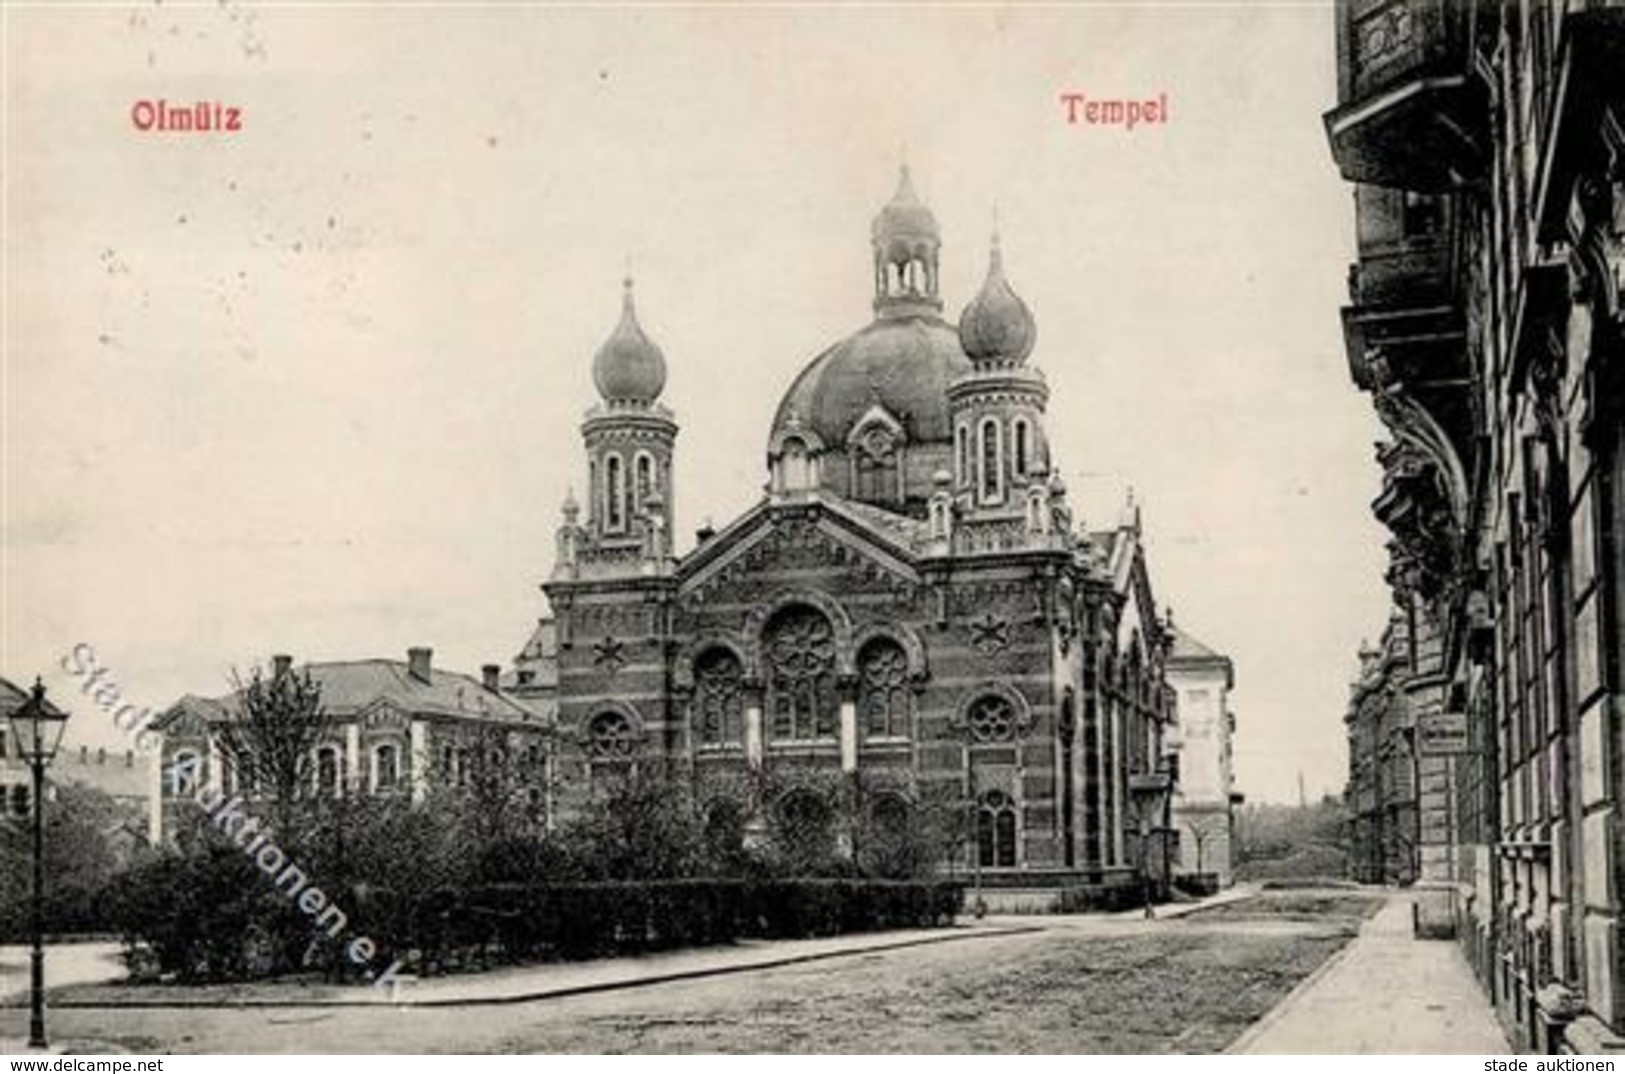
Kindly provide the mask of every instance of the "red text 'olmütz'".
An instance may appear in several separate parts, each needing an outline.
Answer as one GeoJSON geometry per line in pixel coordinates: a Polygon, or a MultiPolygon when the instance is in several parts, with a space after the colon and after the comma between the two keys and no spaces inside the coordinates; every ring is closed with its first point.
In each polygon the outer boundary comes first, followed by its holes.
{"type": "Polygon", "coordinates": [[[130,117],[135,129],[144,132],[181,133],[230,133],[242,130],[242,108],[217,101],[198,101],[188,104],[178,104],[160,98],[155,100],[142,99],[135,101],[130,110],[130,117]]]}

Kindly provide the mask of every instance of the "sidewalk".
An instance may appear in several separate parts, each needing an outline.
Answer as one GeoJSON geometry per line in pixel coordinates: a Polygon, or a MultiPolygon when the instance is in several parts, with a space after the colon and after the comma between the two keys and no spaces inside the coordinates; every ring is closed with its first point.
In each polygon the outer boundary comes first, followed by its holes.
{"type": "MultiPolygon", "coordinates": [[[[579,962],[545,963],[423,979],[402,975],[393,987],[330,985],[305,981],[275,981],[228,985],[166,986],[89,985],[51,994],[50,1006],[57,1009],[90,1008],[374,1007],[381,1005],[440,1007],[515,1003],[772,968],[845,956],[932,944],[993,938],[1040,930],[1044,925],[1006,921],[800,940],[747,940],[729,945],[579,962]]],[[[0,1005],[15,1005],[17,998],[0,1005]]]]}
{"type": "MultiPolygon", "coordinates": [[[[115,942],[87,942],[83,943],[51,943],[46,945],[45,972],[47,990],[77,984],[110,982],[122,979],[126,972],[120,957],[121,945],[115,942]]],[[[30,946],[0,944],[0,1001],[25,1001],[29,988],[30,946]]]]}
{"type": "MultiPolygon", "coordinates": [[[[354,1007],[393,1004],[422,1007],[442,1007],[516,1003],[781,967],[850,955],[876,953],[923,945],[996,938],[1052,929],[1108,933],[1156,926],[1137,910],[1116,914],[1003,916],[964,920],[950,927],[855,934],[800,940],[744,940],[734,944],[580,962],[543,963],[421,979],[404,974],[393,987],[351,986],[288,980],[233,984],[186,986],[124,985],[106,976],[82,976],[83,985],[52,993],[49,1004],[56,1008],[109,1008],[354,1007]]],[[[1158,921],[1252,895],[1251,887],[1239,887],[1192,903],[1158,906],[1158,921]]],[[[8,998],[0,987],[0,1006],[15,1006],[25,998],[17,992],[8,998]]],[[[54,955],[47,953],[48,978],[54,955]]]]}
{"type": "Polygon", "coordinates": [[[1227,1049],[1229,1054],[1506,1054],[1510,1050],[1487,1000],[1454,942],[1417,940],[1411,936],[1411,899],[1399,892],[1362,928],[1361,933],[1227,1049]]]}

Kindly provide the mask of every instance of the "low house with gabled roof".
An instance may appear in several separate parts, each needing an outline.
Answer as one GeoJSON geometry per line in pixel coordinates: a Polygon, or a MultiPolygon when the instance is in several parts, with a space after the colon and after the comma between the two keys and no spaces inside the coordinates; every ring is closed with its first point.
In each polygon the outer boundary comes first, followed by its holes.
{"type": "MultiPolygon", "coordinates": [[[[290,656],[274,656],[270,676],[308,675],[320,690],[321,705],[331,723],[326,741],[316,746],[310,769],[313,795],[403,795],[421,801],[437,779],[455,783],[468,778],[474,750],[499,749],[511,763],[537,811],[545,814],[553,714],[545,698],[519,698],[503,687],[497,665],[485,665],[479,678],[432,666],[432,649],[413,647],[404,661],[385,659],[310,662],[296,668],[290,656]]],[[[240,717],[240,690],[220,698],[185,695],[152,723],[161,741],[161,806],[152,812],[153,839],[158,841],[171,826],[174,814],[197,789],[191,780],[200,779],[219,792],[252,798],[254,790],[237,777],[220,742],[222,725],[240,717]]]]}

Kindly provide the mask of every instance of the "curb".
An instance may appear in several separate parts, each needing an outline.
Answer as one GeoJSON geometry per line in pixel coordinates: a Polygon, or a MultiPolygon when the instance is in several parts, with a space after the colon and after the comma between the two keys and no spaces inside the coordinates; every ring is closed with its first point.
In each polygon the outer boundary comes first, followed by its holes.
{"type": "Polygon", "coordinates": [[[779,968],[851,956],[952,942],[1018,935],[1044,931],[1044,925],[984,928],[976,931],[924,937],[726,965],[710,966],[618,979],[487,996],[454,996],[416,1000],[412,998],[363,1000],[345,998],[284,1000],[278,999],[219,1001],[187,1000],[142,1000],[114,1003],[69,1000],[48,1002],[49,1008],[61,1010],[186,1009],[294,1009],[399,1007],[404,1008],[447,1008],[506,1005],[614,991],[675,982],[779,968]]]}
{"type": "Polygon", "coordinates": [[[1314,987],[1336,967],[1346,959],[1378,915],[1374,914],[1362,923],[1359,930],[1338,950],[1296,985],[1269,1010],[1219,1053],[1225,1055],[1241,1054],[1249,1047],[1267,1030],[1280,1020],[1302,995],[1314,987]]]}
{"type": "Polygon", "coordinates": [[[1177,919],[1196,912],[1232,903],[1256,896],[1261,892],[1256,886],[1237,884],[1228,890],[1195,902],[1154,904],[1154,917],[1144,918],[1143,908],[1116,911],[1105,916],[1111,920],[1152,922],[1177,919]]]}

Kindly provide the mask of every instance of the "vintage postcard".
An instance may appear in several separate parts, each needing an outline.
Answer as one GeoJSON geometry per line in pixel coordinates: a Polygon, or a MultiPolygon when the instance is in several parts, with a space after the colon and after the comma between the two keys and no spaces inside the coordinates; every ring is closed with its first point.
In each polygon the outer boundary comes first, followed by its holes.
{"type": "MultiPolygon", "coordinates": [[[[154,1071],[167,1055],[605,1053],[1421,1054],[1599,1055],[1625,1048],[1625,738],[1625,5],[1595,0],[1347,0],[1045,4],[127,2],[1,4],[0,1042],[18,1071],[44,1053],[131,1056],[95,1070],[154,1071]]],[[[1539,1069],[1613,1070],[1607,1057],[1539,1069]]]]}

